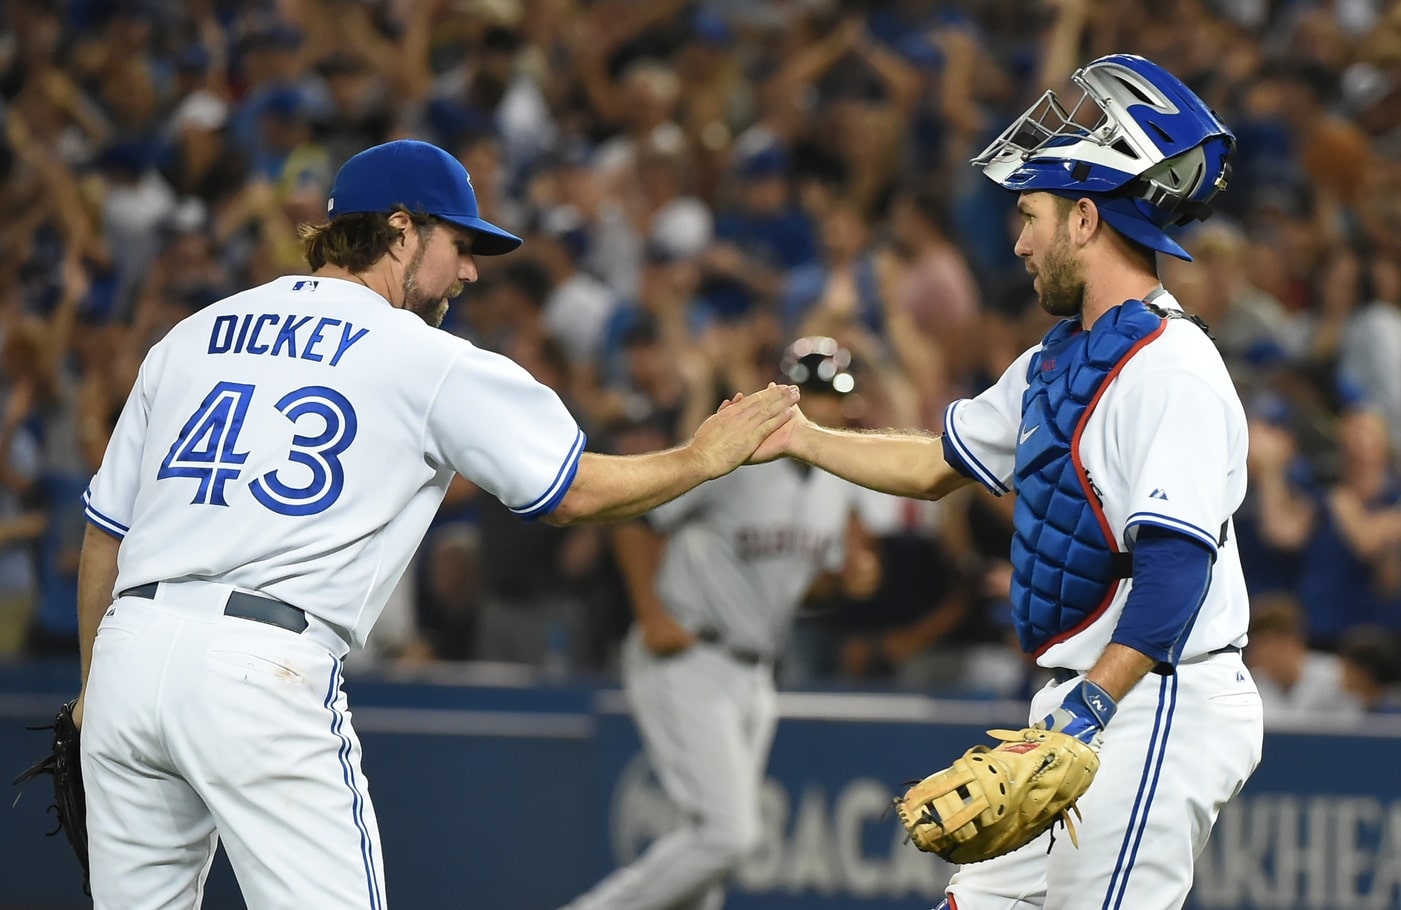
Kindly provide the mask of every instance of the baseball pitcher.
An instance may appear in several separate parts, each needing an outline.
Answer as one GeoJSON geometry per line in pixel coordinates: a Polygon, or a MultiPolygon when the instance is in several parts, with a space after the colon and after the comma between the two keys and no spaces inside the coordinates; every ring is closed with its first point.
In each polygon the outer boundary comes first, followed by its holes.
{"type": "Polygon", "coordinates": [[[364,642],[455,474],[461,473],[523,517],[560,523],[633,517],[739,465],[791,412],[797,389],[779,385],[734,402],[709,419],[684,447],[626,458],[585,453],[585,436],[558,398],[515,363],[436,329],[451,298],[477,277],[475,256],[509,253],[521,240],[480,218],[468,173],[456,159],[428,143],[405,140],[374,147],[351,158],[338,173],[328,205],[329,223],[302,229],[311,274],[283,277],[214,304],[178,324],[148,355],[84,500],[89,524],[81,561],[79,602],[84,688],[78,706],[94,906],[132,910],[197,906],[217,841],[222,838],[247,902],[254,908],[384,908],[384,871],[375,814],[341,683],[343,655],[364,642]]]}

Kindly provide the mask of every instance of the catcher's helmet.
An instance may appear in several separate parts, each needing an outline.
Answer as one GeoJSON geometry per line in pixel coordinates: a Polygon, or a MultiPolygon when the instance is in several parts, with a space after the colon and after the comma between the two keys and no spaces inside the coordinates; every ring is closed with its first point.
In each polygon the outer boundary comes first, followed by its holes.
{"type": "Polygon", "coordinates": [[[1149,248],[1190,260],[1191,256],[1162,229],[1206,218],[1212,213],[1208,203],[1228,182],[1236,137],[1204,102],[1177,78],[1153,62],[1135,55],[1117,54],[1097,59],[1074,73],[1071,80],[1082,89],[1082,97],[1068,109],[1052,90],[1047,92],[971,162],[999,185],[1018,192],[1043,191],[1073,198],[1087,196],[1095,200],[1105,221],[1124,235],[1149,248]]]}
{"type": "Polygon", "coordinates": [[[458,160],[447,152],[427,142],[405,139],[388,142],[359,152],[344,163],[336,176],[328,201],[328,216],[333,217],[354,213],[388,213],[400,204],[411,211],[431,215],[474,232],[472,251],[475,255],[497,255],[510,252],[522,244],[521,238],[481,218],[469,174],[458,160]]]}
{"type": "Polygon", "coordinates": [[[780,369],[790,382],[804,390],[845,395],[853,391],[855,387],[854,375],[850,372],[851,354],[832,338],[823,336],[808,336],[796,340],[786,348],[781,358],[780,369]]]}

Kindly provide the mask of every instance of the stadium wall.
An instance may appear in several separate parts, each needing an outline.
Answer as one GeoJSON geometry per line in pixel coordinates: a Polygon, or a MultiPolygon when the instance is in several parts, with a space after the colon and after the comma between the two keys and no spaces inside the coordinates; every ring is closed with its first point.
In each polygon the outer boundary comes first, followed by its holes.
{"type": "MultiPolygon", "coordinates": [[[[543,910],[559,906],[661,834],[676,818],[648,767],[620,692],[606,686],[396,682],[361,678],[346,684],[382,829],[390,907],[543,910]]],[[[868,692],[792,692],[780,695],[782,714],[764,795],[769,829],[762,848],[737,875],[726,910],[924,910],[936,903],[951,868],[909,846],[887,805],[902,782],[948,761],[992,726],[1017,726],[1025,720],[1021,704],[942,701],[917,695],[868,692]]],[[[1401,721],[1380,717],[1363,728],[1338,725],[1326,731],[1273,730],[1267,736],[1264,763],[1241,797],[1225,811],[1199,866],[1190,910],[1401,910],[1401,721]]],[[[42,779],[0,822],[0,910],[56,910],[89,906],[79,887],[77,866],[62,838],[41,838],[49,794],[42,779]]],[[[71,687],[74,670],[66,665],[0,667],[0,771],[12,778],[43,750],[46,733],[26,732],[25,724],[44,723],[71,687]]],[[[205,904],[208,910],[243,908],[231,874],[221,860],[212,876],[205,904]]]]}

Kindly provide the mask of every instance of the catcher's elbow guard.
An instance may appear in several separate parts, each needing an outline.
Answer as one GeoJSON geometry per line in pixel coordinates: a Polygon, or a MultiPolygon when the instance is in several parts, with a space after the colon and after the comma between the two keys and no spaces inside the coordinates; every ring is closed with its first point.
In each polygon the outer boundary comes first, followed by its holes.
{"type": "Polygon", "coordinates": [[[978,862],[1008,853],[1029,842],[1062,820],[1074,842],[1076,837],[1069,813],[1093,781],[1100,759],[1093,749],[1073,736],[1034,727],[1019,731],[992,730],[988,733],[1003,742],[993,750],[983,744],[972,748],[950,766],[913,785],[896,803],[897,813],[917,848],[958,864],[978,862]]]}

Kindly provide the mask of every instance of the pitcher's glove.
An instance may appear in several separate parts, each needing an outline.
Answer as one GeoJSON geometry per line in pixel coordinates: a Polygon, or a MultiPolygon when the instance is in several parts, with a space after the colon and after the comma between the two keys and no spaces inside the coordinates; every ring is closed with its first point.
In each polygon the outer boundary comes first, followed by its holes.
{"type": "Polygon", "coordinates": [[[86,823],[85,793],[82,776],[79,741],[80,734],[73,718],[74,702],[69,702],[60,709],[53,724],[29,728],[35,730],[53,729],[51,753],[40,760],[16,778],[14,784],[23,786],[44,773],[53,776],[55,800],[51,810],[55,812],[57,825],[50,835],[63,831],[84,870],[84,892],[90,894],[88,879],[88,845],[86,823]]]}
{"type": "Polygon", "coordinates": [[[1089,787],[1100,765],[1096,750],[1072,735],[1036,726],[1019,731],[993,730],[988,734],[1003,742],[995,748],[975,745],[949,767],[918,782],[896,801],[897,813],[915,845],[922,851],[935,853],[951,863],[966,864],[994,858],[1017,849],[1061,821],[1078,848],[1070,812],[1089,787]]]}

